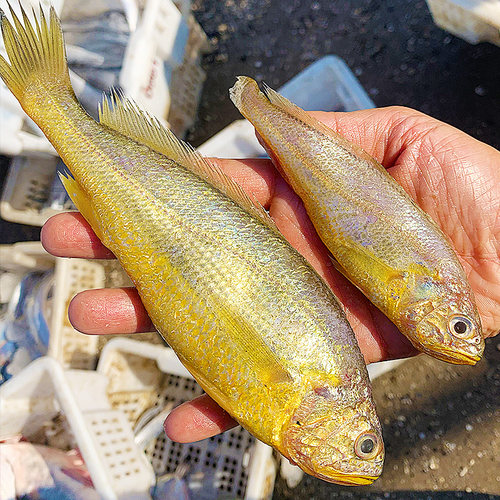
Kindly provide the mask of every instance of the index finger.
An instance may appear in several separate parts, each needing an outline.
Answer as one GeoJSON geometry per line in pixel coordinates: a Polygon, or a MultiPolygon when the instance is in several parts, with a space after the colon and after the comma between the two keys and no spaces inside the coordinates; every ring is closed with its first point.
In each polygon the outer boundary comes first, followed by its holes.
{"type": "MultiPolygon", "coordinates": [[[[41,232],[41,240],[44,247],[51,254],[60,257],[69,257],[95,259],[109,259],[114,258],[113,253],[103,245],[89,224],[79,212],[69,212],[56,215],[50,218],[44,225],[41,232]]],[[[246,159],[242,160],[214,158],[210,160],[222,168],[227,175],[231,177],[242,186],[244,190],[263,206],[268,208],[272,199],[278,174],[269,159],[246,159]]]]}

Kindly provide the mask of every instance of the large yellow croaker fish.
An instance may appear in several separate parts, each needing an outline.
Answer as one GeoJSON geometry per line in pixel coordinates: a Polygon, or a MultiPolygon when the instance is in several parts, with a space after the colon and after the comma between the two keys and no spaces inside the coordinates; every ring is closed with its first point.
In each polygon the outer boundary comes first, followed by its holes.
{"type": "Polygon", "coordinates": [[[240,111],[254,126],[262,138],[271,156],[287,180],[303,201],[306,209],[321,238],[333,256],[335,266],[399,327],[415,347],[439,359],[458,364],[475,364],[481,357],[484,347],[480,320],[466,275],[446,237],[436,225],[414,202],[378,162],[359,147],[351,143],[268,87],[261,93],[256,82],[249,77],[240,77],[231,91],[231,98],[240,111]]]}
{"type": "Polygon", "coordinates": [[[264,210],[251,202],[238,185],[128,101],[105,101],[100,111],[101,123],[96,123],[79,105],[70,86],[61,31],[55,11],[51,8],[48,26],[41,12],[41,21],[30,22],[22,12],[24,25],[14,16],[13,26],[2,14],[2,32],[10,63],[0,58],[0,76],[53,144],[75,177],[62,179],[77,206],[107,247],[113,251],[136,285],[155,326],[209,395],[258,438],[276,448],[308,472],[325,480],[349,485],[369,484],[381,474],[384,454],[380,425],[374,407],[364,362],[353,334],[333,294],[305,260],[281,236],[264,210]]]}

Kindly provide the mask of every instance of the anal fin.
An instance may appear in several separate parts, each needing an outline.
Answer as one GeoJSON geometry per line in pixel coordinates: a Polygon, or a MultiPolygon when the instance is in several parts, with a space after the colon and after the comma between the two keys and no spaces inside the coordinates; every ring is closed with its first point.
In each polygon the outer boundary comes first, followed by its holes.
{"type": "Polygon", "coordinates": [[[86,192],[82,189],[78,183],[73,177],[64,175],[59,173],[60,180],[74,204],[91,226],[93,230],[102,242],[102,234],[100,229],[100,225],[97,219],[90,199],[86,192]]]}

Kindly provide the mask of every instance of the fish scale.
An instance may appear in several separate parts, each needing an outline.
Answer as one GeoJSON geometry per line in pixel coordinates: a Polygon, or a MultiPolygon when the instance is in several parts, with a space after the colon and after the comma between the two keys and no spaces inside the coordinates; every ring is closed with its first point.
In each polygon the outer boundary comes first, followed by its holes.
{"type": "Polygon", "coordinates": [[[475,364],[480,358],[484,349],[481,325],[473,294],[464,271],[448,239],[427,214],[423,212],[381,165],[358,146],[352,144],[268,87],[262,93],[255,81],[247,77],[239,77],[230,94],[233,101],[241,112],[255,127],[277,167],[301,199],[320,237],[331,253],[335,267],[365,294],[370,301],[389,317],[415,347],[439,359],[458,364],[475,364]],[[432,314],[423,318],[418,312],[425,306],[431,308],[432,314]]]}
{"type": "Polygon", "coordinates": [[[237,184],[129,101],[114,94],[101,105],[99,124],[83,111],[72,92],[65,62],[62,35],[56,13],[52,8],[47,26],[43,13],[33,32],[23,12],[24,26],[14,18],[14,26],[2,15],[2,31],[10,64],[0,56],[0,76],[57,150],[73,177],[60,177],[75,204],[105,245],[112,251],[132,279],[152,322],[207,393],[256,437],[270,444],[315,477],[343,484],[369,484],[381,474],[384,454],[380,423],[377,417],[364,361],[352,331],[339,304],[323,280],[296,250],[284,239],[264,209],[250,199],[237,184]],[[359,443],[368,443],[373,452],[364,453],[359,443]]]}

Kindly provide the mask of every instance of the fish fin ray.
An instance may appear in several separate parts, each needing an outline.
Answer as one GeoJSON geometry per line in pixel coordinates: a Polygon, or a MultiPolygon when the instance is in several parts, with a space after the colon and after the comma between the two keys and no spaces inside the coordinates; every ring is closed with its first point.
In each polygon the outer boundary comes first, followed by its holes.
{"type": "Polygon", "coordinates": [[[206,393],[220,406],[227,411],[234,407],[234,403],[230,399],[221,389],[209,381],[203,374],[194,364],[190,363],[188,359],[177,353],[178,358],[199,384],[206,393]]]}
{"type": "Polygon", "coordinates": [[[38,20],[35,16],[34,27],[21,5],[21,13],[24,26],[9,5],[13,22],[11,23],[3,11],[0,12],[0,24],[6,51],[9,61],[0,56],[0,76],[11,91],[24,107],[26,105],[25,94],[29,92],[29,86],[35,82],[43,88],[61,87],[72,92],[66,61],[62,30],[56,13],[53,7],[50,8],[49,18],[47,21],[41,6],[38,20]]]}
{"type": "Polygon", "coordinates": [[[307,112],[274,90],[265,83],[263,83],[263,93],[269,100],[272,104],[296,119],[327,135],[337,135],[334,131],[323,123],[319,121],[307,112]]]}
{"type": "Polygon", "coordinates": [[[259,88],[257,82],[252,78],[245,76],[238,76],[235,84],[230,90],[230,97],[232,101],[242,114],[248,118],[248,111],[245,107],[244,98],[246,93],[251,93],[260,99],[265,99],[278,108],[297,119],[318,130],[331,135],[333,131],[325,125],[317,120],[308,113],[269,87],[267,84],[263,83],[263,93],[259,88]]]}
{"type": "MultiPolygon", "coordinates": [[[[245,102],[245,93],[253,93],[256,97],[265,99],[277,108],[309,127],[327,136],[332,138],[348,152],[353,155],[362,158],[371,163],[377,168],[385,172],[385,168],[381,165],[360,147],[350,142],[325,124],[316,119],[309,113],[287,99],[271,88],[263,82],[263,93],[260,89],[256,81],[249,77],[239,75],[236,82],[230,90],[230,98],[235,105],[246,118],[253,123],[252,114],[248,107],[252,101],[245,102]]],[[[261,134],[265,142],[264,134],[261,134]]]]}
{"type": "Polygon", "coordinates": [[[234,181],[223,172],[221,168],[208,160],[187,143],[176,138],[174,134],[160,123],[157,119],[141,109],[134,101],[120,96],[117,92],[113,92],[109,100],[105,98],[99,108],[99,118],[101,123],[126,136],[168,157],[205,180],[225,194],[247,211],[276,232],[279,232],[273,220],[262,206],[248,195],[239,184],[234,181]]]}
{"type": "Polygon", "coordinates": [[[59,172],[58,175],[66,191],[77,208],[91,226],[93,230],[101,241],[103,241],[103,235],[100,229],[101,225],[97,218],[90,198],[73,177],[65,175],[59,172]]]}

